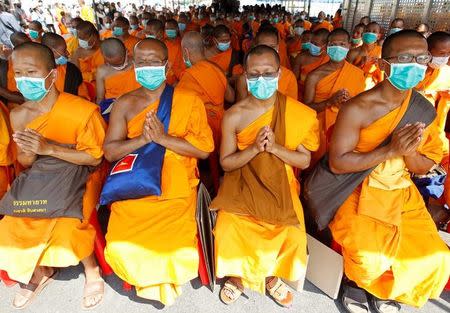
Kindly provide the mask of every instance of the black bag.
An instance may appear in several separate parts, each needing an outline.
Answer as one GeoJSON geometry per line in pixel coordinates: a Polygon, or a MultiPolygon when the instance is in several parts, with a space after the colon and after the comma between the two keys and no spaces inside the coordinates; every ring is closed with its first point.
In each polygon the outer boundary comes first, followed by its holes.
{"type": "Polygon", "coordinates": [[[64,88],[64,92],[72,94],[78,96],[78,90],[79,86],[83,83],[83,80],[81,72],[73,63],[69,62],[67,62],[66,69],[66,74],[64,88]]]}
{"type": "Polygon", "coordinates": [[[33,163],[32,167],[22,172],[14,181],[10,189],[0,202],[0,215],[4,215],[17,217],[42,218],[47,218],[68,217],[72,218],[83,219],[82,209],[83,205],[83,198],[86,188],[86,183],[90,173],[93,171],[94,167],[77,165],[49,156],[41,156],[33,163]]]}
{"type": "MultiPolygon", "coordinates": [[[[339,208],[353,192],[373,170],[376,166],[360,172],[341,174],[335,174],[330,170],[328,160],[328,155],[325,155],[317,164],[305,180],[303,191],[303,196],[306,208],[312,213],[319,230],[325,229],[332,220],[339,208]]],[[[422,122],[428,125],[432,123],[436,116],[436,112],[432,104],[424,97],[415,91],[413,91],[411,97],[407,110],[396,128],[399,129],[408,124],[412,124],[418,122],[422,122]]],[[[391,136],[389,136],[379,147],[386,145],[390,142],[391,136]]]]}

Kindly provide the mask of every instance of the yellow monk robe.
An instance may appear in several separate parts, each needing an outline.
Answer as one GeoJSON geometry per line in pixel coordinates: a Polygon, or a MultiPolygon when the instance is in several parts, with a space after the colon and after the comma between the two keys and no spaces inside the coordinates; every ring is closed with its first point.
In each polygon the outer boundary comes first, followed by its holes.
{"type": "MultiPolygon", "coordinates": [[[[55,82],[56,89],[60,92],[64,92],[64,90],[66,75],[67,66],[65,65],[58,65],[57,68],[57,78],[55,82]]],[[[78,90],[78,96],[90,101],[94,100],[90,98],[87,87],[83,82],[79,87],[78,90]]]]}
{"type": "Polygon", "coordinates": [[[308,74],[316,69],[321,65],[326,63],[331,60],[330,59],[327,53],[323,52],[320,57],[319,59],[312,63],[301,67],[299,76],[298,85],[298,90],[299,94],[298,96],[298,100],[301,101],[303,100],[304,88],[306,79],[308,74]]]}
{"type": "Polygon", "coordinates": [[[181,46],[181,38],[177,37],[176,39],[172,40],[168,39],[164,41],[168,49],[168,60],[171,66],[167,74],[166,82],[171,85],[173,85],[178,82],[182,74],[186,67],[184,63],[182,51],[181,46]]]}
{"type": "Polygon", "coordinates": [[[381,57],[381,52],[382,46],[376,45],[373,49],[368,52],[368,56],[369,60],[365,62],[361,59],[356,59],[354,64],[359,67],[364,71],[365,75],[365,90],[368,90],[372,88],[384,79],[384,72],[382,72],[378,65],[378,61],[381,57]]]}
{"type": "Polygon", "coordinates": [[[104,64],[104,59],[100,48],[98,48],[92,55],[83,59],[79,58],[80,72],[81,70],[83,76],[83,80],[91,83],[95,81],[96,73],[97,69],[100,65],[104,64]]]}
{"type": "Polygon", "coordinates": [[[129,56],[132,57],[133,55],[135,45],[142,39],[140,39],[134,36],[131,35],[123,42],[127,50],[129,56]]]}
{"type": "Polygon", "coordinates": [[[224,112],[224,98],[227,86],[227,80],[221,69],[216,65],[210,61],[201,61],[186,70],[183,74],[177,86],[180,88],[193,91],[201,98],[205,106],[208,122],[212,130],[214,139],[215,147],[218,148],[220,144],[221,130],[221,123],[224,112]]]}
{"type": "Polygon", "coordinates": [[[7,107],[0,101],[0,199],[5,194],[8,188],[12,178],[13,172],[12,168],[10,166],[14,163],[15,157],[15,150],[13,142],[11,137],[12,133],[9,118],[9,111],[7,107]]]}
{"type": "MultiPolygon", "coordinates": [[[[299,199],[300,185],[295,176],[292,167],[285,164],[294,209],[299,221],[298,225],[276,225],[261,221],[249,216],[238,215],[224,211],[219,208],[217,221],[214,231],[215,237],[216,277],[241,277],[244,287],[263,293],[265,292],[265,277],[274,276],[293,281],[299,280],[305,272],[306,266],[306,235],[304,223],[303,209],[299,199]]],[[[319,147],[318,124],[315,111],[291,98],[287,98],[285,120],[286,125],[285,144],[286,149],[295,150],[300,144],[312,152],[319,147]],[[302,116],[302,123],[298,122],[298,116],[302,116]]],[[[272,124],[273,107],[250,124],[237,135],[238,150],[242,150],[253,144],[258,133],[262,127],[272,124]]]]}
{"type": "MultiPolygon", "coordinates": [[[[22,218],[5,216],[0,222],[0,269],[7,271],[9,276],[14,280],[27,284],[31,278],[36,266],[65,267],[77,265],[83,259],[92,254],[94,247],[95,230],[89,223],[89,219],[98,202],[99,196],[104,178],[104,171],[96,170],[88,179],[83,200],[83,222],[75,218],[62,218],[44,219],[22,218]]],[[[31,121],[26,127],[36,130],[48,139],[63,144],[71,144],[76,145],[76,149],[90,154],[95,158],[100,158],[103,154],[102,147],[105,135],[105,125],[96,105],[78,97],[62,92],[51,111],[31,121]]]]}
{"type": "MultiPolygon", "coordinates": [[[[387,160],[379,165],[350,196],[339,209],[330,226],[333,237],[342,247],[344,262],[345,274],[360,287],[381,299],[389,299],[420,307],[430,298],[438,298],[448,280],[450,273],[450,251],[437,232],[435,224],[427,210],[419,192],[411,180],[402,157],[387,160]]],[[[355,150],[362,153],[372,151],[391,133],[406,111],[411,94],[410,92],[402,105],[360,131],[360,138],[355,150]]],[[[438,164],[442,157],[441,142],[435,121],[425,131],[418,151],[438,164]]]]}
{"type": "Polygon", "coordinates": [[[131,69],[126,70],[113,75],[111,75],[105,78],[105,99],[118,98],[124,94],[139,88],[142,86],[136,81],[134,67],[129,68],[131,69]]]}
{"type": "Polygon", "coordinates": [[[66,42],[67,48],[68,53],[69,51],[69,55],[73,55],[78,48],[79,44],[78,42],[78,38],[72,35],[64,36],[64,38],[66,42]]]}
{"type": "Polygon", "coordinates": [[[101,31],[100,32],[100,39],[103,40],[113,37],[113,33],[111,29],[106,29],[101,31]]]}
{"type": "MultiPolygon", "coordinates": [[[[140,297],[159,301],[166,305],[172,304],[177,296],[181,294],[181,286],[198,276],[197,227],[195,217],[198,179],[197,159],[182,156],[166,149],[163,165],[161,185],[162,195],[145,197],[140,199],[115,202],[111,207],[111,213],[106,236],[107,245],[105,251],[106,260],[120,278],[135,286],[137,294],[140,297]]],[[[207,121],[205,109],[201,99],[189,91],[181,90],[178,86],[175,90],[168,133],[172,136],[183,138],[198,149],[210,152],[214,150],[212,134],[207,121]]],[[[128,138],[134,138],[141,135],[146,114],[151,110],[156,110],[160,101],[151,104],[128,123],[128,138]]]]}
{"type": "Polygon", "coordinates": [[[316,31],[320,29],[326,29],[330,32],[333,31],[334,27],[333,26],[330,22],[324,20],[324,21],[316,25],[313,29],[313,31],[316,31]]]}

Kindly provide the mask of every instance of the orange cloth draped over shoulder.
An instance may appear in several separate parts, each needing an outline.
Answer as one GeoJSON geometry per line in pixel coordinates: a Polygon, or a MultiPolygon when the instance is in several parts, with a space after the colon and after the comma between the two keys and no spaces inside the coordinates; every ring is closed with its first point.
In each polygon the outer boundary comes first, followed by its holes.
{"type": "Polygon", "coordinates": [[[78,48],[79,44],[78,42],[78,38],[72,35],[68,36],[64,36],[66,42],[67,48],[68,53],[69,51],[69,55],[73,55],[78,48]]]}
{"type": "Polygon", "coordinates": [[[233,49],[229,49],[216,55],[208,59],[218,65],[225,73],[228,73],[229,68],[231,60],[232,54],[233,49]]]}
{"type": "Polygon", "coordinates": [[[80,71],[81,71],[83,76],[83,80],[91,83],[95,81],[96,73],[97,69],[99,66],[104,64],[104,59],[100,48],[98,48],[91,56],[81,59],[80,57],[79,61],[80,71]]]}
{"type": "Polygon", "coordinates": [[[136,80],[135,72],[133,67],[125,71],[122,71],[113,75],[107,76],[104,83],[105,89],[105,99],[118,98],[123,95],[127,93],[136,89],[140,88],[141,86],[136,80]]]}
{"type": "Polygon", "coordinates": [[[127,38],[124,42],[124,44],[127,50],[129,56],[132,57],[134,52],[134,48],[135,46],[141,39],[138,38],[132,35],[131,35],[127,37],[127,38]]]}
{"type": "Polygon", "coordinates": [[[312,23],[310,21],[306,20],[304,20],[304,22],[303,26],[305,30],[311,30],[312,26],[312,23]]]}
{"type": "Polygon", "coordinates": [[[298,90],[299,94],[298,97],[299,101],[302,101],[303,99],[304,88],[306,79],[308,74],[316,69],[323,64],[327,63],[330,59],[328,55],[326,53],[322,53],[319,59],[312,63],[301,67],[299,76],[298,85],[298,90]]]}
{"type": "Polygon", "coordinates": [[[290,60],[289,60],[287,44],[286,44],[285,40],[281,39],[279,41],[279,51],[278,51],[280,58],[280,64],[285,67],[289,69],[291,69],[290,60]]]}
{"type": "MultiPolygon", "coordinates": [[[[64,88],[65,84],[67,67],[66,65],[58,65],[57,68],[57,78],[55,82],[56,89],[60,92],[64,92],[64,88]]],[[[87,88],[85,84],[81,83],[78,89],[78,96],[83,98],[87,100],[92,100],[94,99],[90,99],[89,93],[87,88]]]]}
{"type": "Polygon", "coordinates": [[[143,29],[140,27],[136,28],[138,29],[132,30],[130,31],[130,35],[140,39],[144,39],[139,37],[141,36],[140,34],[143,29]]]}
{"type": "Polygon", "coordinates": [[[171,66],[167,74],[166,82],[171,85],[173,85],[178,82],[183,72],[186,68],[183,58],[182,50],[181,45],[181,39],[182,38],[178,37],[172,40],[168,39],[164,41],[168,49],[168,53],[169,55],[168,60],[171,66]]]}
{"type": "Polygon", "coordinates": [[[337,16],[333,18],[333,20],[332,24],[335,30],[337,28],[342,28],[343,26],[343,20],[342,16],[337,16]]]}
{"type": "Polygon", "coordinates": [[[106,29],[100,32],[100,39],[103,40],[113,37],[113,33],[111,29],[106,29]]]}
{"type": "MultiPolygon", "coordinates": [[[[299,199],[300,185],[295,176],[293,169],[290,165],[285,164],[287,177],[294,210],[298,218],[298,225],[276,225],[258,220],[251,216],[233,214],[219,208],[217,222],[214,230],[215,240],[216,276],[220,278],[225,277],[241,277],[244,287],[252,289],[261,293],[265,293],[265,281],[266,277],[274,276],[293,281],[299,280],[305,272],[306,266],[306,236],[302,204],[299,199]]],[[[286,129],[284,146],[290,150],[295,150],[300,144],[312,152],[319,147],[318,124],[315,111],[291,98],[286,98],[286,104],[285,123],[286,129]],[[298,116],[302,116],[302,123],[298,122],[298,116]]],[[[253,144],[258,133],[263,126],[271,125],[274,108],[273,107],[252,122],[236,135],[238,149],[242,150],[253,144]]]]}
{"type": "Polygon", "coordinates": [[[279,35],[282,40],[285,40],[286,36],[285,26],[282,22],[278,23],[274,25],[277,30],[279,35]]]}
{"type": "MultiPolygon", "coordinates": [[[[72,218],[52,218],[44,219],[22,218],[6,216],[0,221],[0,269],[5,270],[12,279],[27,284],[31,278],[36,266],[65,267],[77,265],[80,261],[93,253],[95,234],[95,229],[89,223],[89,219],[98,202],[105,174],[101,167],[93,173],[88,179],[83,200],[83,220],[72,218]]],[[[102,147],[105,135],[105,125],[96,105],[76,96],[62,92],[50,112],[40,116],[29,123],[27,127],[36,130],[46,138],[58,143],[75,145],[77,150],[86,152],[95,158],[101,158],[103,154],[102,147]]]]}
{"type": "Polygon", "coordinates": [[[330,32],[333,31],[334,27],[333,26],[330,22],[326,21],[324,21],[320,23],[313,27],[313,31],[316,31],[320,29],[326,29],[330,32]]]}
{"type": "Polygon", "coordinates": [[[218,148],[220,144],[221,130],[221,123],[224,112],[224,98],[227,86],[227,80],[224,73],[218,66],[210,61],[205,60],[197,63],[184,72],[177,86],[180,88],[193,91],[201,98],[205,106],[208,122],[213,132],[215,147],[218,148]]]}
{"type": "Polygon", "coordinates": [[[5,104],[0,101],[0,197],[1,199],[8,189],[9,186],[12,181],[13,170],[10,166],[14,164],[15,158],[15,149],[14,144],[11,137],[12,133],[9,118],[9,111],[5,104]]]}
{"type": "Polygon", "coordinates": [[[186,27],[186,31],[184,32],[195,31],[199,32],[201,27],[200,26],[199,24],[192,21],[193,22],[189,23],[186,27]]]}
{"type": "Polygon", "coordinates": [[[253,32],[254,37],[257,33],[260,27],[260,23],[256,21],[252,21],[251,24],[251,28],[253,32]]]}
{"type": "MultiPolygon", "coordinates": [[[[379,298],[393,300],[417,307],[424,305],[428,299],[438,298],[448,280],[450,273],[450,251],[442,240],[418,190],[412,182],[403,157],[397,157],[386,161],[378,166],[349,197],[339,209],[330,226],[334,240],[342,246],[345,274],[360,287],[379,298]]],[[[373,150],[390,135],[406,111],[411,95],[411,90],[402,105],[360,131],[359,141],[355,149],[358,152],[365,153],[373,150]]],[[[435,120],[425,131],[418,152],[437,163],[442,159],[441,141],[435,120]]]]}
{"type": "Polygon", "coordinates": [[[300,38],[296,37],[295,36],[287,45],[288,55],[290,56],[294,56],[294,57],[301,52],[301,47],[302,43],[300,38]]]}
{"type": "Polygon", "coordinates": [[[367,56],[368,60],[364,63],[363,60],[355,60],[354,64],[359,67],[364,71],[366,79],[365,80],[365,86],[366,84],[365,90],[369,90],[379,83],[384,80],[384,74],[381,70],[378,65],[378,61],[381,57],[381,52],[382,46],[376,45],[373,49],[369,51],[367,56]]]}
{"type": "MultiPolygon", "coordinates": [[[[196,158],[179,155],[172,151],[166,150],[163,163],[161,178],[162,196],[150,196],[138,199],[114,202],[111,207],[111,213],[106,236],[107,245],[105,251],[106,259],[118,276],[134,286],[139,297],[155,300],[167,305],[173,304],[177,296],[181,294],[181,286],[198,276],[199,257],[197,247],[197,227],[195,217],[197,193],[197,186],[199,182],[196,158]],[[149,238],[158,238],[158,240],[149,240],[149,238]]],[[[204,106],[200,98],[191,92],[175,87],[168,133],[172,136],[184,139],[198,149],[209,152],[214,150],[212,133],[208,125],[204,106]]],[[[158,109],[159,101],[155,101],[128,122],[128,138],[134,138],[141,135],[146,115],[149,111],[158,109]]]]}

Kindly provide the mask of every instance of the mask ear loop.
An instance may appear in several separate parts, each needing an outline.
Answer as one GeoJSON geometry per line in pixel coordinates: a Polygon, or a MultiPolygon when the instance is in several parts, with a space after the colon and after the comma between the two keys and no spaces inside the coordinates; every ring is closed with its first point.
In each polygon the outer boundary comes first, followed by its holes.
{"type": "MultiPolygon", "coordinates": [[[[48,89],[46,89],[47,94],[53,86],[56,80],[56,77],[52,82],[48,89]]],[[[53,72],[57,69],[52,69],[47,75],[44,79],[44,85],[45,83],[45,82],[52,72],[53,72]]],[[[44,86],[45,88],[45,85],[44,86]]]]}

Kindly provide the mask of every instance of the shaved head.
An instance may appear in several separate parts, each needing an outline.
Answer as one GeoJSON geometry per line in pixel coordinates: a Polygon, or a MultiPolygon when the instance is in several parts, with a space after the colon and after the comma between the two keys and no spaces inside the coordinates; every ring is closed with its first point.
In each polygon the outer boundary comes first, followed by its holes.
{"type": "Polygon", "coordinates": [[[191,52],[200,52],[204,51],[203,41],[203,37],[202,36],[199,32],[194,32],[192,31],[185,34],[184,35],[182,39],[181,44],[183,49],[187,49],[191,52]]]}
{"type": "Polygon", "coordinates": [[[88,36],[94,36],[99,37],[99,35],[98,31],[94,25],[90,22],[86,21],[83,21],[77,25],[77,31],[87,35],[88,36]]]}
{"type": "Polygon", "coordinates": [[[149,27],[153,28],[154,31],[164,31],[164,23],[161,21],[157,19],[151,19],[146,23],[147,27],[149,27]]]}
{"type": "Polygon", "coordinates": [[[277,51],[270,47],[265,45],[260,45],[253,47],[246,55],[244,59],[244,66],[247,70],[248,63],[251,58],[259,56],[260,57],[264,56],[265,59],[269,60],[272,58],[275,65],[278,67],[280,66],[280,58],[277,52],[277,51]]]}
{"type": "Polygon", "coordinates": [[[219,25],[215,27],[214,26],[213,35],[216,38],[218,38],[225,34],[231,37],[231,33],[227,26],[223,25],[219,25]]]}
{"type": "Polygon", "coordinates": [[[130,23],[128,19],[122,16],[120,16],[116,18],[115,21],[114,20],[116,26],[121,27],[129,27],[130,25],[130,23]]]}
{"type": "Polygon", "coordinates": [[[330,33],[329,32],[327,29],[322,29],[324,28],[317,30],[313,32],[313,40],[318,43],[325,44],[327,43],[327,40],[330,33]]]}
{"type": "Polygon", "coordinates": [[[135,45],[134,52],[134,58],[136,62],[141,53],[142,54],[154,54],[160,57],[160,59],[164,61],[168,59],[168,50],[165,44],[161,41],[156,39],[150,38],[146,38],[135,45]]]}
{"type": "Polygon", "coordinates": [[[102,42],[100,47],[102,53],[105,58],[113,58],[117,56],[121,57],[121,58],[125,57],[127,51],[125,46],[121,40],[116,38],[108,38],[102,42]]]}
{"type": "Polygon", "coordinates": [[[55,33],[45,33],[42,38],[42,44],[52,49],[62,45],[66,45],[65,41],[63,37],[55,33]]]}
{"type": "Polygon", "coordinates": [[[439,32],[435,32],[428,37],[427,40],[428,46],[430,51],[435,48],[440,44],[442,44],[446,45],[450,44],[450,33],[442,31],[437,31],[439,32]]]}
{"type": "Polygon", "coordinates": [[[374,22],[370,22],[365,28],[365,30],[366,32],[381,33],[381,27],[377,22],[373,21],[374,22]]]}
{"type": "Polygon", "coordinates": [[[260,44],[263,39],[268,38],[269,38],[274,41],[277,45],[279,40],[278,33],[278,32],[276,28],[272,26],[267,26],[269,27],[265,27],[259,30],[255,38],[255,41],[256,45],[260,44]]]}
{"type": "Polygon", "coordinates": [[[328,40],[329,41],[333,40],[333,38],[340,37],[344,37],[347,42],[350,42],[350,34],[344,29],[342,28],[338,28],[329,33],[328,40]]]}
{"type": "Polygon", "coordinates": [[[416,46],[423,46],[427,49],[428,47],[426,39],[418,32],[414,30],[403,30],[387,37],[383,44],[382,49],[382,58],[385,59],[405,52],[409,49],[412,49],[416,46]]]}
{"type": "Polygon", "coordinates": [[[10,35],[10,40],[12,43],[14,47],[26,42],[30,42],[31,40],[25,33],[21,32],[15,32],[10,35]]]}
{"type": "Polygon", "coordinates": [[[29,23],[29,28],[37,31],[41,31],[43,30],[42,25],[39,21],[33,21],[29,23]]]}
{"type": "Polygon", "coordinates": [[[32,55],[36,63],[43,64],[48,71],[56,68],[56,65],[53,52],[46,46],[39,43],[32,42],[26,42],[19,45],[15,47],[12,55],[13,59],[13,64],[20,62],[22,56],[28,55],[26,56],[32,55]]]}

